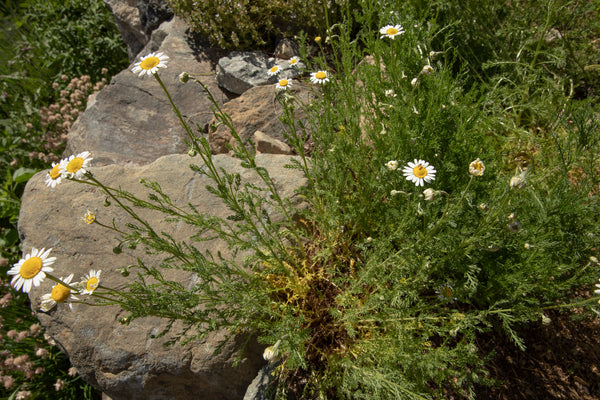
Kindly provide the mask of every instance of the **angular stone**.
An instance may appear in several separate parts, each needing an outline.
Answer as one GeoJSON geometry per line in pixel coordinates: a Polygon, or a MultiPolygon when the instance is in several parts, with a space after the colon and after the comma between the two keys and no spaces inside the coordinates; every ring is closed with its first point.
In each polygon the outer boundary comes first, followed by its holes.
{"type": "Polygon", "coordinates": [[[220,59],[216,68],[217,80],[219,85],[230,92],[237,94],[241,94],[253,87],[270,83],[276,84],[278,78],[269,76],[267,73],[269,69],[275,65],[279,65],[280,69],[279,78],[291,79],[300,75],[296,68],[291,66],[287,60],[277,59],[270,57],[259,51],[252,52],[232,52],[227,56],[220,59]]]}
{"type": "MultiPolygon", "coordinates": [[[[76,154],[83,151],[93,152],[95,165],[106,165],[116,163],[139,165],[151,162],[164,155],[186,153],[189,148],[186,144],[187,136],[162,89],[156,80],[150,76],[139,77],[130,71],[133,65],[115,76],[109,84],[97,94],[95,99],[73,125],[70,131],[65,155],[76,154]]],[[[219,55],[210,49],[193,48],[186,36],[187,28],[181,19],[175,18],[171,21],[164,23],[152,34],[152,38],[141,53],[142,56],[154,51],[161,51],[170,57],[167,67],[159,71],[159,75],[185,118],[197,133],[196,124],[202,129],[212,120],[211,104],[201,86],[194,82],[181,83],[177,77],[183,70],[196,74],[201,81],[206,84],[217,101],[221,104],[228,100],[217,84],[213,67],[219,55]]]]}
{"type": "MultiPolygon", "coordinates": [[[[282,92],[277,90],[274,85],[252,87],[240,96],[223,105],[222,110],[232,118],[234,128],[244,142],[252,139],[255,132],[260,131],[269,137],[287,144],[283,132],[288,129],[280,120],[284,111],[276,96],[284,96],[282,92]]],[[[288,94],[295,97],[295,120],[306,123],[307,117],[306,113],[300,104],[308,105],[316,95],[311,87],[299,81],[294,80],[288,94]]],[[[221,154],[230,152],[228,145],[234,145],[234,140],[228,127],[222,124],[216,131],[209,134],[212,154],[221,154]]],[[[212,119],[211,125],[217,123],[216,119],[212,119]]]]}
{"type": "Polygon", "coordinates": [[[253,139],[258,153],[279,154],[285,154],[290,155],[294,153],[291,147],[282,141],[278,140],[267,135],[260,131],[256,131],[254,134],[253,139]]]}
{"type": "Polygon", "coordinates": [[[275,57],[281,59],[289,59],[295,56],[299,56],[300,54],[299,49],[299,45],[294,41],[288,38],[284,38],[279,41],[275,49],[274,54],[275,57]]]}
{"type": "MultiPolygon", "coordinates": [[[[46,314],[39,311],[40,297],[54,285],[48,278],[39,288],[33,288],[29,295],[33,308],[42,324],[68,356],[82,378],[115,400],[186,399],[197,398],[231,400],[242,399],[249,383],[253,380],[264,363],[261,346],[251,344],[238,366],[234,366],[234,356],[243,337],[235,337],[217,354],[212,354],[225,332],[216,330],[202,340],[194,340],[184,346],[177,344],[168,348],[162,347],[182,326],[176,323],[172,331],[163,338],[151,338],[166,328],[166,321],[156,317],[135,319],[125,326],[117,321],[127,315],[116,306],[92,307],[76,303],[72,312],[62,303],[46,314]]],[[[23,195],[19,223],[19,231],[25,253],[32,248],[52,248],[51,256],[57,257],[53,273],[60,278],[73,273],[76,282],[92,268],[102,270],[101,284],[121,291],[135,276],[134,270],[129,277],[123,277],[117,269],[136,263],[138,256],[147,265],[158,265],[165,256],[147,253],[141,248],[134,250],[126,248],[118,255],[111,251],[117,244],[117,235],[97,224],[88,225],[82,219],[86,211],[94,212],[98,222],[123,228],[132,219],[114,203],[108,207],[103,206],[104,198],[99,188],[67,180],[51,190],[44,185],[45,171],[30,178],[23,195]]],[[[225,205],[205,188],[210,182],[207,177],[194,172],[187,166],[191,163],[201,164],[201,159],[180,155],[168,155],[141,167],[114,165],[89,168],[97,179],[113,187],[120,187],[145,200],[148,192],[138,181],[143,178],[158,182],[176,206],[185,207],[191,202],[199,211],[224,218],[231,213],[225,205]]],[[[300,202],[294,190],[305,183],[305,178],[296,170],[285,168],[291,157],[259,154],[256,158],[258,164],[266,168],[274,179],[282,196],[300,202]]],[[[178,240],[187,240],[195,232],[188,224],[165,221],[164,215],[145,209],[136,209],[139,215],[150,223],[157,232],[166,232],[178,240]]],[[[223,155],[213,156],[216,167],[232,173],[240,173],[243,183],[261,184],[255,173],[240,166],[239,160],[223,155]]],[[[193,243],[202,253],[209,249],[214,255],[219,251],[229,255],[226,243],[214,241],[193,243]]],[[[172,269],[163,271],[167,278],[184,283],[189,282],[195,277],[189,272],[172,269]]]]}
{"type": "Polygon", "coordinates": [[[111,10],[115,18],[116,25],[127,47],[129,60],[133,60],[142,49],[148,41],[148,37],[145,33],[144,28],[140,20],[139,10],[137,6],[138,0],[104,0],[111,10]]]}
{"type": "Polygon", "coordinates": [[[137,3],[140,15],[140,21],[146,34],[150,34],[154,30],[160,26],[160,24],[171,19],[175,13],[164,0],[138,0],[137,3]]]}

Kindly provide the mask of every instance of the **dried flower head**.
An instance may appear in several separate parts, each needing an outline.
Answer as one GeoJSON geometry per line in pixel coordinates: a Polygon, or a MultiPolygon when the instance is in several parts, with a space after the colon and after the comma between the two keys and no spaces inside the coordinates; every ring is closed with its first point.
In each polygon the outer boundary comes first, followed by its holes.
{"type": "Polygon", "coordinates": [[[474,176],[481,176],[483,175],[485,170],[485,166],[483,162],[478,158],[476,160],[472,161],[469,165],[469,173],[474,176]]]}

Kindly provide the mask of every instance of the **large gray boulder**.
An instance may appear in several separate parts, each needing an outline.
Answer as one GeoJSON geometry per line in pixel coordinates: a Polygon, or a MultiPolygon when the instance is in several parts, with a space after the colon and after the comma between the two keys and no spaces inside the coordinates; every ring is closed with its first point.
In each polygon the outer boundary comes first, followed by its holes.
{"type": "MultiPolygon", "coordinates": [[[[105,165],[116,163],[139,165],[151,162],[164,155],[186,153],[188,149],[186,142],[188,137],[172,109],[167,97],[156,80],[147,76],[141,78],[130,71],[130,68],[119,73],[112,80],[88,105],[87,110],[79,117],[70,130],[65,154],[74,154],[84,151],[94,151],[95,165],[105,165]]],[[[152,38],[140,54],[142,56],[154,51],[161,51],[170,57],[167,68],[159,70],[159,75],[188,123],[196,130],[197,125],[202,129],[209,123],[213,116],[207,94],[203,90],[201,86],[193,82],[181,83],[178,77],[182,70],[195,74],[209,89],[217,101],[221,104],[228,100],[217,84],[214,74],[214,65],[218,57],[211,49],[193,48],[186,34],[187,30],[186,23],[175,17],[172,21],[164,23],[152,34],[152,38]]]]}
{"type": "MultiPolygon", "coordinates": [[[[172,336],[152,338],[166,327],[166,320],[152,317],[136,319],[126,326],[117,321],[127,314],[115,306],[93,307],[76,303],[72,312],[62,303],[47,313],[38,311],[42,294],[49,292],[53,284],[49,279],[30,292],[32,306],[42,324],[65,352],[82,377],[115,400],[184,399],[238,400],[243,398],[247,387],[264,364],[261,347],[255,344],[249,346],[239,364],[234,366],[234,357],[244,337],[235,337],[216,355],[212,353],[225,335],[226,331],[215,331],[202,340],[194,340],[184,346],[162,347],[172,336]]],[[[37,174],[28,182],[22,200],[19,228],[24,250],[28,252],[32,248],[52,248],[52,256],[57,257],[54,274],[64,278],[73,272],[76,282],[92,268],[102,270],[101,285],[121,290],[134,278],[135,272],[124,278],[117,269],[134,264],[138,256],[148,265],[158,265],[165,255],[148,254],[140,248],[133,250],[125,248],[121,254],[113,254],[112,249],[118,244],[115,233],[96,224],[88,225],[82,219],[87,210],[95,213],[99,222],[123,228],[131,219],[120,207],[102,205],[105,198],[97,187],[70,181],[64,182],[51,189],[44,185],[45,172],[37,174]]],[[[210,182],[207,177],[194,172],[188,167],[190,163],[202,163],[199,157],[191,158],[186,155],[168,155],[141,167],[117,165],[90,168],[96,178],[112,187],[121,187],[145,200],[147,191],[138,181],[143,178],[158,182],[176,205],[184,208],[191,202],[199,211],[225,218],[231,212],[205,188],[210,182]]],[[[297,170],[285,168],[291,157],[261,154],[256,161],[270,172],[283,196],[296,199],[295,190],[306,181],[297,170]]],[[[165,222],[164,216],[141,208],[139,215],[149,221],[157,232],[167,232],[178,240],[187,240],[194,232],[188,224],[165,222]]],[[[213,158],[216,166],[232,173],[241,173],[242,182],[261,184],[255,173],[240,166],[240,161],[222,154],[213,158]]],[[[217,241],[194,243],[202,251],[229,253],[226,244],[217,241]]],[[[184,283],[195,279],[191,273],[174,269],[165,271],[169,279],[184,283]]],[[[181,326],[176,324],[171,332],[176,333],[181,326]]]]}

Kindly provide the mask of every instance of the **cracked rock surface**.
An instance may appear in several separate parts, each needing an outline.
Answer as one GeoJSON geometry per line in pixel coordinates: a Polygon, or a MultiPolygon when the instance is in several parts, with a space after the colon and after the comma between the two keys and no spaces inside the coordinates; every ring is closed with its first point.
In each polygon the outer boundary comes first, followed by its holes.
{"type": "MultiPolygon", "coordinates": [[[[189,399],[240,400],[264,363],[261,346],[251,340],[239,364],[233,362],[245,336],[236,336],[215,355],[215,350],[226,333],[225,329],[212,332],[201,340],[193,340],[184,346],[177,344],[166,348],[162,345],[182,329],[182,324],[176,323],[168,335],[158,338],[152,338],[167,327],[168,320],[152,317],[135,319],[128,324],[121,324],[118,320],[128,315],[116,306],[92,307],[74,303],[72,312],[62,303],[47,313],[39,311],[41,296],[51,290],[53,282],[48,279],[29,293],[33,309],[46,330],[66,353],[82,378],[104,392],[114,400],[189,399]]],[[[119,255],[111,251],[118,243],[117,235],[97,224],[88,225],[81,219],[88,210],[95,213],[98,222],[124,229],[126,223],[135,222],[125,211],[114,205],[104,206],[104,196],[98,188],[68,180],[51,189],[44,184],[46,171],[42,171],[31,178],[23,194],[19,228],[24,250],[28,252],[32,248],[52,248],[52,256],[56,258],[53,275],[65,277],[72,273],[76,282],[91,269],[102,270],[101,285],[121,291],[136,275],[135,268],[127,278],[117,270],[136,263],[138,256],[147,265],[159,266],[166,254],[147,254],[141,245],[135,250],[125,247],[119,255]]],[[[200,212],[224,218],[231,214],[230,210],[205,187],[213,182],[188,167],[192,163],[202,166],[200,157],[192,158],[186,155],[168,155],[142,166],[109,165],[90,169],[97,179],[114,187],[122,187],[139,198],[147,199],[148,190],[138,182],[143,178],[157,182],[177,207],[187,208],[190,203],[200,212]]],[[[150,210],[135,208],[139,215],[151,224],[156,232],[165,232],[177,240],[185,240],[203,252],[230,254],[227,243],[217,240],[194,242],[189,239],[196,232],[190,225],[180,222],[167,222],[163,215],[150,210]]],[[[283,167],[290,162],[290,156],[259,154],[255,160],[273,176],[281,196],[299,200],[293,191],[306,181],[299,171],[283,167]]],[[[225,155],[215,155],[214,160],[216,167],[241,176],[241,182],[260,186],[261,182],[255,172],[240,166],[240,161],[225,155]]],[[[176,269],[163,269],[164,276],[187,287],[197,279],[192,272],[176,269]]],[[[265,208],[273,220],[278,220],[277,211],[265,208]]]]}
{"type": "MultiPolygon", "coordinates": [[[[150,76],[139,77],[130,71],[131,67],[117,74],[105,88],[89,101],[87,109],[77,120],[70,131],[65,155],[93,150],[94,165],[122,164],[141,165],[151,162],[164,155],[186,153],[188,149],[186,143],[187,135],[169,104],[165,94],[156,80],[150,76]]],[[[195,128],[197,123],[202,130],[213,118],[208,97],[201,86],[193,82],[181,83],[177,77],[184,71],[197,76],[209,89],[219,104],[229,100],[217,84],[214,72],[214,67],[219,58],[209,49],[193,48],[188,39],[186,24],[177,17],[163,24],[152,34],[152,38],[139,55],[143,56],[154,51],[161,51],[170,57],[167,68],[160,70],[159,75],[188,123],[195,128]]]]}

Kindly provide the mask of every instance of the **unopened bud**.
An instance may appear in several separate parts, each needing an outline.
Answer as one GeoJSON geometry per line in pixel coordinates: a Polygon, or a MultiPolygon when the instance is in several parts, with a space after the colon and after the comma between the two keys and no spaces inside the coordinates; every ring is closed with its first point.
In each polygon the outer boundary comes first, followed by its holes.
{"type": "Polygon", "coordinates": [[[181,83],[186,83],[190,78],[188,73],[184,71],[184,72],[181,73],[178,78],[181,83]]]}

